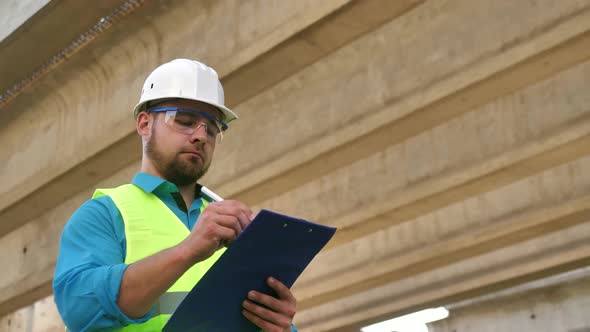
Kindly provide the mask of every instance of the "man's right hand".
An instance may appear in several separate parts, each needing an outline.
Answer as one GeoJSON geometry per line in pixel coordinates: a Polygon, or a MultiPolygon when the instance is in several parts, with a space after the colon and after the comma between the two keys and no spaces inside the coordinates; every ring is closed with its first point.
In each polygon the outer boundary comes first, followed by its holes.
{"type": "Polygon", "coordinates": [[[190,260],[194,263],[205,260],[211,256],[219,249],[224,246],[228,246],[245,228],[250,223],[254,216],[251,210],[244,204],[238,201],[232,200],[227,200],[219,202],[213,202],[208,205],[201,214],[189,236],[179,245],[190,260]]]}

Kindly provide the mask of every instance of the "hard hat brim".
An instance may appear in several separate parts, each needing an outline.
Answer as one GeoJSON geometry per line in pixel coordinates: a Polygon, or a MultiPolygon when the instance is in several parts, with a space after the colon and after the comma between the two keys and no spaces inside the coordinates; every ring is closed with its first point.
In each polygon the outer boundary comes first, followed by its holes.
{"type": "Polygon", "coordinates": [[[223,116],[223,121],[227,124],[232,121],[239,118],[236,114],[228,108],[222,105],[213,102],[195,99],[186,98],[178,97],[167,97],[169,98],[164,98],[153,100],[147,100],[139,103],[135,106],[134,111],[134,117],[137,118],[137,116],[140,112],[145,110],[145,106],[148,102],[152,102],[157,103],[170,99],[180,99],[193,100],[205,103],[212,106],[218,108],[222,112],[223,116]]]}

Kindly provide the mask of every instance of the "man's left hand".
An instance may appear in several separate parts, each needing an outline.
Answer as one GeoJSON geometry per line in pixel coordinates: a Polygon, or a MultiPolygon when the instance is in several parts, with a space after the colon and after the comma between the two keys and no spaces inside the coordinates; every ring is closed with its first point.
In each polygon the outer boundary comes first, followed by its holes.
{"type": "Polygon", "coordinates": [[[243,315],[249,320],[265,332],[284,332],[291,331],[291,324],[296,311],[296,300],[290,290],[281,282],[271,277],[267,281],[268,285],[277,293],[278,298],[273,297],[256,291],[250,291],[248,294],[248,299],[244,300],[243,305],[243,315]]]}

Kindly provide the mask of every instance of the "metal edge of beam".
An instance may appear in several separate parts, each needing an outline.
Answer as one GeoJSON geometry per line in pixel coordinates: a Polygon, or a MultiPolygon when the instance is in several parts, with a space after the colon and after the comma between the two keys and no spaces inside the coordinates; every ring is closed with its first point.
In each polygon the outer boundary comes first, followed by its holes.
{"type": "MultiPolygon", "coordinates": [[[[73,40],[65,42],[63,44],[52,45],[48,51],[54,54],[40,56],[36,53],[37,59],[31,63],[36,67],[23,78],[19,80],[15,78],[15,82],[11,85],[0,87],[0,109],[7,113],[6,106],[27,88],[33,85],[59,66],[65,63],[66,60],[78,52],[115,24],[142,6],[144,0],[123,0],[119,6],[115,8],[107,15],[103,16],[101,11],[100,17],[92,17],[83,23],[91,26],[88,29],[77,35],[73,40]]],[[[25,34],[40,34],[50,33],[52,31],[38,31],[31,25],[50,20],[47,17],[54,15],[56,11],[60,11],[62,7],[59,6],[60,2],[56,2],[57,4],[44,8],[39,12],[10,38],[6,43],[15,44],[17,36],[22,38],[31,38],[25,34]],[[24,37],[19,36],[25,33],[24,37]]],[[[9,46],[11,51],[18,53],[18,50],[28,48],[26,44],[29,40],[25,40],[23,46],[16,45],[8,45],[4,47],[0,47],[0,53],[9,46]]]]}

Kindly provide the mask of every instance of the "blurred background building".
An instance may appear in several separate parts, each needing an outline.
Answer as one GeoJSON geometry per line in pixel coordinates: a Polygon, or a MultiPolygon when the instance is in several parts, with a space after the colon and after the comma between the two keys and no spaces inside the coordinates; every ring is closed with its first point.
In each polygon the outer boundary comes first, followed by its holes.
{"type": "Polygon", "coordinates": [[[293,288],[299,300],[296,324],[301,331],[358,331],[365,326],[428,308],[446,307],[449,317],[427,324],[430,332],[519,331],[590,331],[590,129],[590,0],[294,0],[126,0],[1,0],[0,9],[0,331],[64,331],[53,302],[51,286],[61,230],[75,208],[90,197],[93,189],[128,182],[139,167],[140,147],[131,111],[147,74],[158,65],[179,56],[203,61],[217,70],[226,89],[227,104],[240,115],[218,149],[212,170],[203,182],[224,197],[242,200],[256,209],[265,208],[338,227],[337,235],[308,268],[293,288]]]}

